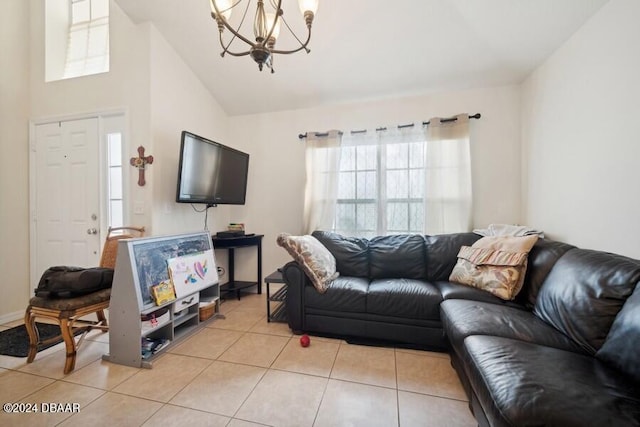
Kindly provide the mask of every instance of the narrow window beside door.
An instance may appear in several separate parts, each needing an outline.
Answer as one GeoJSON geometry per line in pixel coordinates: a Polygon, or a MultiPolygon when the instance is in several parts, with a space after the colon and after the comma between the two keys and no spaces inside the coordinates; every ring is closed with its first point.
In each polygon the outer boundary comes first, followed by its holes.
{"type": "Polygon", "coordinates": [[[122,177],[123,173],[122,166],[122,134],[118,132],[107,134],[108,168],[108,216],[109,226],[114,227],[120,227],[124,225],[123,216],[123,192],[122,177]]]}

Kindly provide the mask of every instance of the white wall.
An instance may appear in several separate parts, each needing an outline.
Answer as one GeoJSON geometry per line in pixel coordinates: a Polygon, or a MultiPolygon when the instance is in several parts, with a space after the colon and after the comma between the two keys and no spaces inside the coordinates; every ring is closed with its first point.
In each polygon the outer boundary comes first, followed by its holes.
{"type": "Polygon", "coordinates": [[[0,67],[0,154],[0,243],[0,269],[3,273],[3,280],[0,286],[2,293],[0,300],[0,323],[24,313],[29,287],[28,159],[29,82],[29,44],[21,41],[29,40],[29,3],[22,0],[3,0],[0,4],[0,63],[7,66],[0,67]]]}
{"type": "MultiPolygon", "coordinates": [[[[269,273],[291,259],[284,250],[276,246],[275,239],[279,232],[301,233],[305,175],[304,160],[304,143],[298,139],[298,134],[308,131],[323,131],[331,129],[349,130],[424,121],[434,116],[446,117],[465,112],[482,114],[482,119],[471,121],[473,183],[474,189],[474,206],[473,221],[475,227],[484,227],[491,223],[521,223],[520,206],[520,157],[520,88],[515,86],[442,93],[416,97],[391,99],[264,114],[231,117],[232,136],[228,144],[251,154],[247,201],[246,206],[233,208],[230,221],[246,223],[247,231],[265,235],[263,257],[265,273],[269,273]]],[[[243,273],[249,278],[253,261],[250,257],[242,263],[243,273]]]]}
{"type": "MultiPolygon", "coordinates": [[[[207,138],[224,143],[229,140],[228,117],[218,103],[157,30],[152,26],[150,30],[150,107],[154,162],[150,169],[150,178],[153,196],[151,205],[153,228],[156,234],[170,234],[203,230],[205,226],[205,213],[195,211],[190,204],[175,203],[181,132],[187,130],[207,138]]],[[[220,206],[208,210],[206,227],[212,234],[225,229],[230,220],[230,206],[220,206]]],[[[215,252],[217,265],[228,269],[227,251],[220,250],[215,252]]],[[[203,205],[192,205],[199,211],[204,209],[203,205]]],[[[255,276],[255,265],[251,274],[255,276]]]]}
{"type": "MultiPolygon", "coordinates": [[[[200,81],[155,28],[151,26],[150,39],[150,81],[151,87],[150,100],[154,163],[151,167],[152,171],[153,198],[151,207],[153,214],[153,228],[163,235],[187,231],[203,231],[205,214],[195,212],[189,204],[175,203],[181,131],[187,130],[210,139],[222,142],[228,140],[228,119],[226,114],[200,81]]],[[[229,207],[222,206],[209,209],[208,228],[213,232],[224,229],[229,221],[229,207]]],[[[202,209],[202,205],[197,205],[197,209],[202,209]]]]}
{"type": "Polygon", "coordinates": [[[550,237],[583,247],[611,251],[640,259],[640,243],[637,238],[640,234],[640,179],[638,173],[640,154],[640,24],[640,3],[636,0],[611,0],[523,83],[523,206],[525,222],[544,230],[550,237]]]}

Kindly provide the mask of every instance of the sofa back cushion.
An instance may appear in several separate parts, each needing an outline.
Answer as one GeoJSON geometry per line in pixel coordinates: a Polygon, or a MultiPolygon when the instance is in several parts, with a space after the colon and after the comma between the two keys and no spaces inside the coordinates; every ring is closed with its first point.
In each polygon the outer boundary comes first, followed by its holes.
{"type": "Polygon", "coordinates": [[[425,236],[426,277],[427,281],[447,281],[457,261],[457,255],[462,246],[471,246],[482,237],[474,233],[455,233],[430,236],[425,236]]]}
{"type": "Polygon", "coordinates": [[[458,260],[449,279],[451,281],[482,289],[504,300],[512,301],[520,291],[524,282],[528,254],[538,239],[538,235],[529,235],[527,236],[486,236],[475,242],[473,246],[464,246],[458,254],[458,260]]]}
{"type": "Polygon", "coordinates": [[[278,245],[284,248],[301,267],[309,278],[318,292],[325,293],[332,281],[339,276],[336,267],[335,258],[325,246],[315,238],[309,235],[299,236],[292,236],[287,233],[280,233],[277,237],[276,241],[278,245]]]}
{"type": "Polygon", "coordinates": [[[380,236],[372,238],[369,242],[369,253],[370,269],[369,273],[371,279],[400,278],[424,280],[426,276],[425,252],[424,237],[421,235],[392,235],[388,236],[380,236]]]}
{"type": "Polygon", "coordinates": [[[342,276],[359,277],[369,278],[369,267],[368,240],[363,238],[353,237],[346,237],[336,233],[324,231],[315,231],[311,234],[324,245],[333,255],[336,261],[336,269],[342,276]]]}
{"type": "Polygon", "coordinates": [[[640,384],[640,363],[638,363],[638,349],[640,349],[640,285],[637,285],[635,291],[627,300],[612,325],[609,333],[603,345],[596,354],[596,357],[612,365],[633,378],[640,384]]]}
{"type": "Polygon", "coordinates": [[[515,301],[526,306],[531,309],[535,306],[536,299],[541,286],[557,260],[569,250],[576,247],[565,243],[553,241],[541,238],[536,243],[529,253],[528,258],[528,264],[523,287],[515,301]]]}
{"type": "Polygon", "coordinates": [[[546,321],[571,338],[590,354],[595,354],[602,346],[615,318],[640,279],[640,261],[609,253],[582,249],[570,249],[558,260],[551,270],[537,296],[534,312],[537,316],[546,321]]]}

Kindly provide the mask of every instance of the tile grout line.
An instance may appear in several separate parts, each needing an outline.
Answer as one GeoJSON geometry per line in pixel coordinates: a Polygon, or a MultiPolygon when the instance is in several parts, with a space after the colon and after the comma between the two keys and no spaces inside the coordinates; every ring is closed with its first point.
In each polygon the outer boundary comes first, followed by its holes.
{"type": "Polygon", "coordinates": [[[398,349],[394,348],[394,364],[395,370],[396,390],[396,395],[397,425],[399,426],[401,425],[400,420],[401,413],[400,406],[400,399],[399,395],[400,391],[399,389],[398,366],[397,350],[398,349]]]}

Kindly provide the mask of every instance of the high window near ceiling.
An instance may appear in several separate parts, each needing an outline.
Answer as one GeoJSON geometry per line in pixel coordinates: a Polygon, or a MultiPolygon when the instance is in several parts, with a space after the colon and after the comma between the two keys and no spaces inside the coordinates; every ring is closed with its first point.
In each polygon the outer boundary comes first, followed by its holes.
{"type": "Polygon", "coordinates": [[[45,5],[45,78],[46,82],[109,72],[109,0],[46,0],[45,5]]]}

